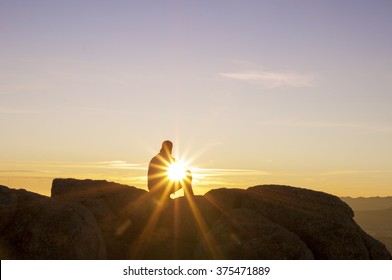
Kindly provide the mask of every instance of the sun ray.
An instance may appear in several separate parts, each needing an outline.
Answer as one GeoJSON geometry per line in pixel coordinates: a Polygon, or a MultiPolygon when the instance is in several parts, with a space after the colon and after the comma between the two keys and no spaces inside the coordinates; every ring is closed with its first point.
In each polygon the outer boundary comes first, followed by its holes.
{"type": "MultiPolygon", "coordinates": [[[[221,255],[214,245],[215,243],[213,239],[206,237],[209,229],[201,210],[196,197],[192,195],[187,195],[185,190],[187,185],[191,184],[192,177],[198,177],[197,170],[199,169],[192,169],[192,174],[189,167],[194,160],[202,154],[202,153],[193,153],[191,160],[186,160],[182,157],[178,157],[175,162],[164,160],[164,168],[160,167],[161,171],[153,176],[153,179],[159,179],[158,189],[161,187],[165,190],[157,197],[155,197],[154,208],[149,218],[140,235],[140,242],[134,249],[137,257],[142,258],[149,246],[148,243],[153,238],[160,220],[166,208],[170,202],[168,199],[171,191],[170,187],[165,188],[171,184],[178,184],[178,190],[183,189],[185,197],[195,224],[202,236],[206,245],[206,248],[214,259],[219,259],[221,255]]],[[[176,217],[180,217],[179,213],[180,209],[178,204],[175,200],[170,203],[174,203],[173,208],[176,217]]],[[[179,221],[175,219],[173,226],[174,234],[178,236],[179,225],[179,221]]],[[[188,155],[185,151],[184,155],[188,155]]]]}
{"type": "Polygon", "coordinates": [[[222,257],[219,251],[215,248],[214,243],[215,243],[212,237],[210,239],[207,234],[208,234],[209,229],[200,210],[199,209],[195,200],[194,197],[190,196],[191,197],[186,197],[193,215],[196,221],[198,227],[202,234],[202,237],[206,243],[207,247],[213,258],[214,259],[222,259],[222,257]]]}

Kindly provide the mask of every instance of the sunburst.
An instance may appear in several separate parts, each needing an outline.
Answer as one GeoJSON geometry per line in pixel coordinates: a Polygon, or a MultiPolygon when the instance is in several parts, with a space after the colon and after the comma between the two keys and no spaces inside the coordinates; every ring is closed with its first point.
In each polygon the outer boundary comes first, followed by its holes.
{"type": "MultiPolygon", "coordinates": [[[[188,161],[181,159],[177,159],[174,163],[166,162],[166,178],[161,181],[162,185],[172,183],[186,184],[190,173],[189,168],[190,163],[202,153],[201,151],[198,153],[193,153],[193,157],[188,161]]],[[[152,235],[156,234],[156,227],[160,218],[164,211],[169,190],[167,189],[162,195],[162,197],[158,198],[156,202],[156,207],[153,212],[143,230],[142,236],[145,236],[145,240],[149,240],[152,235]]],[[[196,197],[190,196],[186,196],[190,209],[197,226],[203,237],[206,237],[209,229],[200,209],[199,208],[196,197]]],[[[206,239],[207,248],[210,252],[213,258],[219,259],[219,253],[216,249],[212,240],[206,239]]],[[[147,242],[143,242],[137,246],[136,252],[142,253],[146,248],[147,242]]],[[[195,168],[192,171],[192,177],[198,176],[195,171],[199,169],[195,168]]],[[[175,211],[176,213],[179,209],[175,207],[175,211]]],[[[187,151],[185,151],[185,158],[187,155],[187,151]]],[[[174,206],[178,204],[174,201],[174,206]]],[[[178,230],[176,226],[174,230],[178,230]]]]}
{"type": "Polygon", "coordinates": [[[170,181],[176,182],[180,182],[185,179],[186,175],[186,169],[187,171],[186,165],[184,162],[180,161],[176,161],[168,166],[167,171],[167,175],[170,181]]]}

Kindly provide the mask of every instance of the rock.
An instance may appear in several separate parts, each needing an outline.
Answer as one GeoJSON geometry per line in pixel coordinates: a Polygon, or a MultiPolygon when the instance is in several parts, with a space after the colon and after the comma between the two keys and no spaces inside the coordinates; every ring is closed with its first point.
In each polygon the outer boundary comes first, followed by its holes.
{"type": "Polygon", "coordinates": [[[1,212],[0,219],[0,232],[1,232],[5,229],[12,219],[17,209],[17,193],[12,191],[11,192],[9,188],[0,185],[0,214],[1,212]]]}
{"type": "Polygon", "coordinates": [[[0,242],[2,258],[9,259],[102,259],[106,258],[106,250],[104,241],[100,230],[93,216],[87,209],[80,205],[75,203],[70,203],[58,202],[43,196],[23,190],[16,190],[10,189],[4,186],[0,186],[0,224],[4,226],[0,229],[1,235],[0,242]]]}
{"type": "Polygon", "coordinates": [[[131,213],[135,209],[128,202],[134,202],[147,193],[146,191],[133,187],[116,183],[104,181],[105,180],[88,180],[66,179],[54,179],[52,184],[51,197],[58,200],[67,201],[82,202],[93,199],[103,199],[117,216],[126,216],[131,213]]]}
{"type": "Polygon", "coordinates": [[[204,196],[211,204],[221,212],[223,212],[234,209],[241,208],[242,206],[242,202],[247,195],[247,192],[243,189],[233,189],[221,188],[219,189],[214,189],[207,192],[204,196]]]}
{"type": "Polygon", "coordinates": [[[103,181],[67,179],[54,179],[52,190],[52,199],[22,190],[12,190],[5,187],[0,188],[0,258],[43,259],[97,259],[101,258],[116,259],[356,259],[392,259],[384,245],[364,232],[353,220],[353,211],[337,197],[329,194],[294,187],[270,185],[252,187],[247,189],[221,189],[211,190],[203,196],[196,196],[190,201],[183,197],[164,202],[155,200],[149,192],[129,186],[103,181]]]}
{"type": "Polygon", "coordinates": [[[207,232],[212,224],[221,214],[202,196],[195,196],[190,203],[184,196],[170,201],[166,204],[156,208],[153,214],[153,219],[151,219],[149,225],[143,232],[137,242],[130,247],[130,258],[143,259],[192,259],[194,250],[199,241],[207,232]]]}
{"type": "Polygon", "coordinates": [[[300,237],[308,246],[316,259],[369,259],[377,255],[382,255],[387,258],[391,256],[386,249],[381,247],[362,231],[353,219],[354,214],[350,207],[335,196],[328,194],[305,189],[282,186],[267,185],[249,188],[247,191],[249,195],[243,202],[243,206],[258,212],[273,222],[283,226],[300,237]],[[381,252],[371,254],[368,249],[374,246],[380,248],[381,252]],[[369,246],[368,242],[374,245],[369,246]]]}
{"type": "Polygon", "coordinates": [[[97,221],[103,233],[104,238],[107,245],[107,254],[109,259],[126,259],[128,256],[127,248],[141,233],[155,208],[155,203],[146,191],[129,186],[101,180],[54,179],[53,181],[51,194],[52,198],[61,201],[77,202],[89,209],[97,221]]]}
{"type": "Polygon", "coordinates": [[[392,259],[391,255],[384,244],[374,238],[358,227],[358,230],[369,252],[369,258],[375,260],[379,260],[392,259]]]}
{"type": "Polygon", "coordinates": [[[196,250],[195,255],[195,259],[313,259],[313,254],[302,240],[297,236],[283,227],[272,222],[261,215],[251,210],[243,208],[239,208],[233,210],[227,211],[211,228],[196,250]]]}

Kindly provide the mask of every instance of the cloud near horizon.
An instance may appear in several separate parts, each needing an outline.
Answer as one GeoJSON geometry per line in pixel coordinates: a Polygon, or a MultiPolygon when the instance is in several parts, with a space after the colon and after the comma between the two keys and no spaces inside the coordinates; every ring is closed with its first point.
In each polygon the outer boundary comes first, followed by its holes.
{"type": "Polygon", "coordinates": [[[219,75],[225,78],[247,82],[253,83],[260,84],[266,87],[272,88],[285,87],[292,87],[296,88],[303,87],[314,87],[314,77],[309,74],[302,74],[294,72],[275,72],[259,70],[251,70],[253,71],[233,72],[219,73],[219,75]]]}
{"type": "Polygon", "coordinates": [[[241,176],[258,175],[262,176],[271,175],[273,175],[271,173],[264,170],[239,169],[219,168],[199,168],[195,167],[190,169],[194,172],[195,177],[201,178],[212,177],[217,177],[224,176],[222,177],[233,176],[237,177],[241,176]]]}

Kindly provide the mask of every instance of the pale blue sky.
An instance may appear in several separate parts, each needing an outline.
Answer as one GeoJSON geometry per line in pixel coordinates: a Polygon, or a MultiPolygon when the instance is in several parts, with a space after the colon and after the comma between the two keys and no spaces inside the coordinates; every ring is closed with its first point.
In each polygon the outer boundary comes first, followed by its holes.
{"type": "MultiPolygon", "coordinates": [[[[54,176],[73,175],[63,170],[64,164],[121,161],[139,165],[136,172],[129,166],[128,173],[143,178],[148,160],[160,148],[161,140],[170,139],[174,141],[177,156],[195,157],[193,165],[200,168],[226,170],[207,185],[213,187],[228,185],[242,187],[265,183],[282,183],[320,189],[328,192],[358,195],[391,195],[392,169],[392,93],[392,1],[118,1],[16,1],[0,1],[0,162],[0,183],[21,187],[18,178],[32,179],[31,173],[15,172],[21,167],[48,181],[54,176]],[[37,168],[35,163],[44,163],[46,169],[37,168]],[[50,162],[56,162],[56,167],[50,168],[50,162]],[[245,170],[240,177],[237,170],[245,170]]],[[[134,180],[114,170],[111,179],[145,187],[145,182],[134,180]]],[[[84,172],[80,166],[78,177],[106,177],[101,171],[84,172]]]]}

